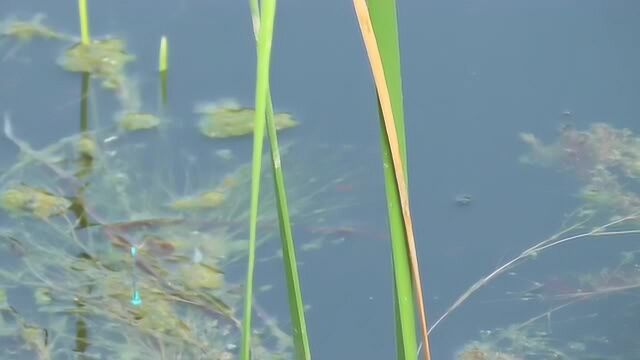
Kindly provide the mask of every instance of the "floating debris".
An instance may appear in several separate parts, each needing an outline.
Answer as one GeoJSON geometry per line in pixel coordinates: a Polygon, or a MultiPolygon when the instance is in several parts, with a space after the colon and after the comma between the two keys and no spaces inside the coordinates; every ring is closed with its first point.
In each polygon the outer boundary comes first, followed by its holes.
{"type": "MultiPolygon", "coordinates": [[[[200,132],[207,137],[216,138],[224,138],[242,136],[247,135],[252,133],[254,128],[255,113],[254,109],[242,107],[234,101],[227,100],[220,103],[201,104],[195,107],[195,112],[201,115],[199,126],[200,132]]],[[[280,130],[293,127],[299,124],[289,113],[275,113],[274,118],[276,129],[280,130]]]]}
{"type": "Polygon", "coordinates": [[[473,198],[471,195],[467,194],[459,194],[454,197],[454,201],[456,205],[462,207],[471,205],[473,198]]]}
{"type": "Polygon", "coordinates": [[[133,131],[151,129],[158,127],[160,124],[160,119],[156,116],[152,114],[148,113],[138,112],[126,112],[120,115],[117,121],[120,129],[126,131],[133,131]]]}
{"type": "Polygon", "coordinates": [[[131,61],[135,60],[135,56],[127,54],[124,40],[113,38],[109,38],[101,40],[97,40],[87,45],[82,43],[78,43],[67,49],[60,60],[60,64],[65,70],[73,72],[89,73],[102,79],[104,88],[117,89],[121,88],[126,78],[124,72],[125,65],[131,61]]]}
{"type": "Polygon", "coordinates": [[[233,158],[233,154],[231,150],[229,149],[220,149],[215,152],[216,156],[223,160],[228,161],[232,160],[233,158]]]}

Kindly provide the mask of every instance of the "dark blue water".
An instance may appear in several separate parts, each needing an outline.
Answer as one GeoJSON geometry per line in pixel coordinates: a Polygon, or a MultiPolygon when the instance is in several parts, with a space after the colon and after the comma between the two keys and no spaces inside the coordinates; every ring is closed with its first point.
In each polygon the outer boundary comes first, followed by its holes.
{"type": "MultiPolygon", "coordinates": [[[[635,2],[575,1],[409,1],[398,5],[412,205],[430,320],[434,320],[473,282],[519,252],[559,230],[565,215],[578,205],[576,180],[567,175],[519,163],[517,158],[527,150],[518,137],[519,132],[531,132],[544,139],[553,139],[563,121],[584,127],[595,121],[640,131],[635,121],[640,115],[637,99],[640,92],[640,49],[637,38],[640,7],[635,2]],[[457,207],[452,199],[461,192],[473,196],[469,207],[457,207]]],[[[382,174],[378,152],[378,123],[372,81],[351,4],[347,2],[300,3],[281,0],[278,7],[272,65],[272,94],[277,110],[292,112],[303,125],[282,136],[284,141],[335,146],[352,145],[354,149],[336,160],[336,177],[355,163],[360,171],[353,183],[359,190],[355,206],[344,211],[332,226],[356,224],[361,231],[350,235],[343,244],[301,255],[301,273],[305,302],[311,305],[307,320],[315,359],[390,359],[394,357],[392,293],[382,174]]],[[[249,106],[254,100],[255,54],[248,4],[200,1],[114,1],[89,3],[92,36],[111,34],[125,38],[138,59],[127,70],[138,80],[146,109],[157,109],[156,54],[160,36],[168,36],[170,53],[169,117],[187,133],[197,120],[192,111],[195,103],[232,97],[249,106]]],[[[34,146],[43,146],[77,131],[80,78],[62,71],[52,61],[64,50],[62,46],[38,41],[21,47],[12,58],[0,64],[0,111],[10,111],[15,124],[34,146]]],[[[450,359],[467,342],[478,337],[480,331],[528,319],[537,312],[515,301],[504,302],[506,291],[527,287],[529,277],[541,282],[547,275],[566,271],[566,257],[593,257],[599,249],[586,247],[542,263],[509,282],[491,285],[441,324],[431,337],[434,359],[450,359]]],[[[4,0],[3,16],[30,16],[38,11],[47,14],[46,24],[66,32],[78,33],[75,3],[4,0]]],[[[259,302],[286,325],[287,310],[280,264],[274,260],[264,264],[257,281],[276,284],[259,302]]],[[[107,93],[102,93],[97,110],[100,124],[108,124],[118,103],[107,93]]],[[[13,161],[16,147],[4,140],[0,144],[2,165],[13,161]]],[[[251,140],[245,139],[222,144],[247,155],[251,140]]],[[[210,152],[209,144],[199,137],[183,141],[210,152]]],[[[296,161],[312,163],[317,159],[298,157],[296,161]]]]}

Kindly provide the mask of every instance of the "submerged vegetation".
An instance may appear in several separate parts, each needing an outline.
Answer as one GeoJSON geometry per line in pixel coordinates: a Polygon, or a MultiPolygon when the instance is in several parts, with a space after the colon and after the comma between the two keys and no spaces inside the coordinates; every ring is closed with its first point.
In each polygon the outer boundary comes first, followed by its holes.
{"type": "MultiPolygon", "coordinates": [[[[126,65],[136,58],[125,50],[124,41],[114,37],[76,44],[67,49],[59,62],[65,70],[89,74],[101,80],[103,86],[113,89],[121,107],[113,112],[117,125],[88,128],[81,124],[81,131],[37,150],[21,136],[20,120],[5,114],[5,137],[17,146],[19,157],[0,174],[0,356],[4,359],[113,358],[124,359],[236,359],[240,348],[240,318],[238,312],[242,302],[242,276],[235,268],[247,258],[247,234],[250,166],[228,149],[199,153],[188,147],[175,151],[178,139],[168,136],[181,128],[143,110],[136,85],[126,74],[126,65]],[[129,135],[129,131],[155,128],[164,123],[160,130],[129,135]],[[205,163],[206,167],[193,167],[195,161],[205,163]]],[[[308,150],[286,145],[281,156],[291,164],[288,174],[289,214],[300,228],[330,228],[336,210],[351,205],[352,197],[333,189],[352,175],[334,163],[344,149],[321,148],[322,160],[307,166],[308,150]]],[[[256,303],[258,319],[254,324],[251,351],[253,359],[289,359],[294,351],[291,337],[256,303]]],[[[252,134],[255,110],[227,104],[223,107],[199,107],[208,136],[216,138],[252,134]]],[[[255,242],[274,254],[259,257],[265,261],[283,256],[269,244],[279,237],[274,188],[266,187],[261,196],[257,222],[260,232],[255,242]]],[[[277,114],[274,121],[279,129],[298,125],[290,114],[277,114]]],[[[316,248],[332,237],[309,231],[305,241],[316,248]]],[[[41,18],[34,19],[32,37],[58,38],[36,30],[41,18]]],[[[4,33],[19,29],[16,23],[4,33]]],[[[271,182],[272,173],[262,176],[271,182]]]]}
{"type": "MultiPolygon", "coordinates": [[[[10,18],[0,24],[0,42],[17,42],[5,59],[23,44],[33,40],[66,42],[57,63],[63,70],[83,76],[80,131],[37,150],[21,133],[20,121],[4,108],[4,135],[18,150],[18,158],[0,172],[0,357],[4,359],[238,359],[307,359],[312,356],[307,336],[295,249],[308,251],[339,243],[357,229],[333,224],[344,216],[337,211],[351,205],[353,198],[342,190],[351,179],[350,164],[338,163],[348,149],[325,146],[310,157],[309,144],[278,147],[277,132],[301,125],[292,113],[274,112],[269,83],[269,61],[275,2],[266,1],[268,34],[261,38],[262,19],[255,0],[250,2],[259,58],[255,109],[232,100],[195,104],[186,128],[171,120],[167,89],[167,39],[162,36],[159,62],[161,110],[143,103],[136,81],[129,75],[127,66],[137,59],[119,37],[89,38],[87,13],[82,14],[82,41],[46,26],[41,13],[27,20],[10,18]],[[284,259],[291,323],[274,318],[260,306],[260,294],[271,290],[272,284],[253,283],[255,263],[284,259]],[[90,78],[98,79],[118,108],[106,112],[94,104],[94,114],[115,120],[107,125],[88,120],[88,101],[96,102],[96,95],[88,90],[90,78]],[[229,148],[219,148],[220,139],[246,137],[254,135],[253,164],[229,148]],[[185,130],[206,144],[204,150],[182,142],[185,130]],[[262,155],[265,128],[270,141],[271,157],[262,155]],[[308,235],[293,242],[292,226],[308,235]],[[286,193],[281,159],[288,163],[286,193]],[[248,262],[247,274],[237,269],[248,262]],[[269,252],[256,254],[256,245],[269,252]],[[268,163],[272,172],[261,171],[268,163]]],[[[454,353],[457,360],[631,359],[640,357],[640,342],[633,336],[639,328],[625,320],[632,314],[637,317],[638,305],[623,296],[636,297],[640,284],[640,247],[628,240],[640,232],[640,135],[601,122],[584,129],[564,125],[555,139],[547,143],[531,132],[519,134],[528,151],[519,159],[523,164],[558,169],[562,175],[572,174],[578,188],[573,199],[579,202],[556,233],[526,248],[484,276],[461,294],[428,331],[409,205],[399,51],[394,2],[356,1],[356,9],[374,78],[380,115],[382,153],[391,238],[396,346],[397,359],[413,359],[422,352],[430,360],[429,334],[480,290],[507,277],[518,277],[520,267],[536,267],[535,277],[507,295],[510,302],[525,306],[512,324],[492,324],[454,353]],[[570,251],[585,245],[597,248],[598,257],[567,261],[551,270],[543,259],[570,251]]],[[[474,200],[470,195],[461,194],[452,199],[457,206],[469,206],[474,200]]]]}
{"type": "MultiPolygon", "coordinates": [[[[234,167],[222,159],[215,173],[203,175],[194,185],[203,192],[192,189],[183,195],[170,185],[176,180],[151,175],[155,170],[144,161],[152,150],[142,145],[146,141],[110,140],[118,133],[106,130],[92,132],[103,156],[94,157],[93,172],[84,180],[57,176],[52,166],[72,174],[78,160],[87,153],[76,146],[84,137],[84,133],[65,138],[37,152],[51,156],[39,159],[23,154],[0,184],[2,204],[6,218],[0,234],[0,257],[7,260],[0,266],[3,330],[11,330],[0,334],[3,358],[19,358],[33,352],[40,359],[65,358],[80,352],[91,358],[101,357],[125,359],[154,358],[213,359],[235,358],[239,339],[240,276],[225,271],[246,257],[246,224],[249,215],[243,205],[248,198],[245,190],[249,180],[247,164],[234,167]],[[130,303],[134,286],[143,302],[139,307],[130,303]],[[132,247],[138,250],[134,263],[128,253],[132,247]],[[88,225],[81,225],[80,215],[88,214],[88,225]],[[213,190],[204,190],[212,182],[221,184],[213,190]]],[[[332,216],[328,206],[348,199],[330,196],[334,181],[328,177],[311,182],[301,176],[309,170],[292,171],[290,180],[293,203],[292,218],[310,226],[318,226],[332,216]]],[[[263,314],[255,326],[253,352],[256,359],[290,358],[291,340],[263,314]]],[[[271,193],[267,187],[260,213],[259,224],[262,230],[259,244],[278,237],[271,193]]],[[[208,163],[215,163],[217,157],[212,155],[208,163]]]]}
{"type": "Polygon", "coordinates": [[[494,359],[630,359],[640,357],[640,342],[627,336],[626,331],[637,332],[637,327],[624,320],[637,317],[637,304],[628,297],[635,297],[640,286],[640,247],[631,240],[640,233],[640,209],[638,165],[640,161],[640,137],[629,129],[619,129],[604,123],[595,123],[583,131],[571,126],[563,126],[557,139],[547,144],[532,133],[521,133],[520,137],[530,150],[520,158],[523,163],[557,169],[564,174],[573,174],[580,188],[575,194],[581,204],[566,218],[564,227],[560,231],[526,250],[477,282],[464,293],[431,328],[469,299],[471,295],[504,274],[516,275],[515,268],[526,265],[533,267],[546,256],[570,251],[575,262],[563,264],[569,268],[564,274],[562,266],[554,266],[553,271],[538,271],[539,275],[528,288],[508,293],[517,301],[526,302],[531,309],[538,309],[539,314],[509,326],[483,332],[481,338],[464,346],[457,355],[459,360],[494,359]],[[576,248],[596,247],[596,257],[585,252],[577,258],[576,248]]]}
{"type": "Polygon", "coordinates": [[[43,24],[45,18],[45,14],[37,14],[28,20],[20,20],[13,18],[0,22],[0,36],[7,38],[13,38],[17,40],[25,42],[35,39],[40,39],[59,40],[68,39],[68,36],[54,30],[43,24]]]}

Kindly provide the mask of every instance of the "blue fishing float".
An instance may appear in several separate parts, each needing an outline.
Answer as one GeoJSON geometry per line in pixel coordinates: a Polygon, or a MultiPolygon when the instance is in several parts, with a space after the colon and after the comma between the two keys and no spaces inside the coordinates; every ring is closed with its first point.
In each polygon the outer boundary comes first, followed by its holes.
{"type": "Polygon", "coordinates": [[[131,304],[135,306],[139,306],[142,304],[142,300],[139,291],[137,287],[136,268],[136,262],[137,248],[133,245],[130,250],[133,259],[132,278],[132,295],[130,300],[131,304]]]}

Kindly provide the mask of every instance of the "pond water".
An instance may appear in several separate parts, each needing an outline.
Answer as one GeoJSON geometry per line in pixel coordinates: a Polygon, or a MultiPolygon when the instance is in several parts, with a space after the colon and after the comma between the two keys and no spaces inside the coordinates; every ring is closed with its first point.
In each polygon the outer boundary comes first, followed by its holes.
{"type": "MultiPolygon", "coordinates": [[[[248,4],[197,0],[89,2],[91,34],[104,47],[80,48],[76,3],[4,0],[0,44],[0,105],[5,133],[0,142],[0,336],[2,359],[230,359],[237,358],[248,232],[250,135],[226,137],[216,121],[238,123],[253,117],[255,50],[248,4]],[[163,34],[169,41],[168,101],[162,104],[157,66],[158,45],[163,34]],[[27,42],[12,35],[17,19],[46,27],[27,42]],[[88,95],[83,97],[83,77],[79,65],[92,72],[88,95]]],[[[430,325],[452,309],[430,334],[433,359],[636,359],[640,354],[637,338],[639,272],[637,254],[640,162],[639,91],[640,48],[637,44],[639,5],[633,2],[577,1],[440,1],[404,1],[398,7],[412,207],[430,325]],[[477,280],[481,286],[458,306],[453,304],[477,280]]],[[[283,128],[280,135],[312,352],[316,359],[391,359],[395,357],[392,279],[376,106],[370,73],[351,2],[304,3],[279,1],[270,78],[272,97],[283,128]]],[[[269,165],[265,165],[256,278],[256,359],[292,358],[286,293],[269,165]]],[[[251,133],[246,125],[235,132],[251,133]]]]}

